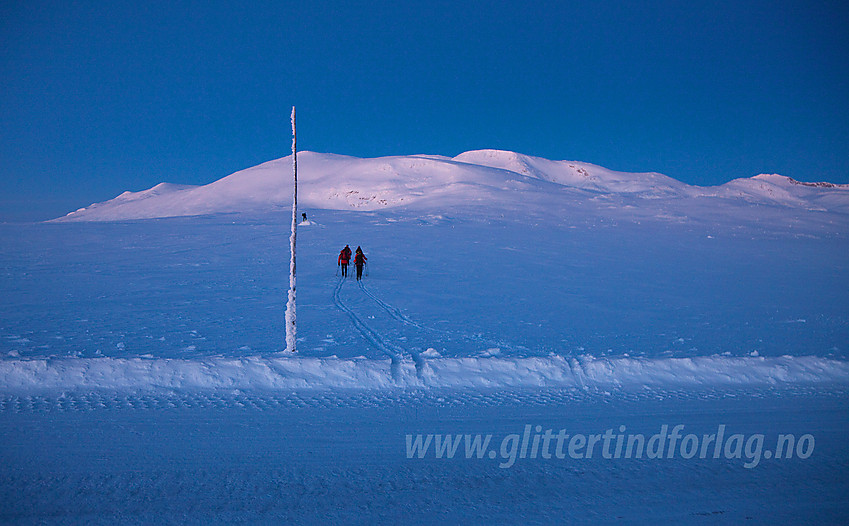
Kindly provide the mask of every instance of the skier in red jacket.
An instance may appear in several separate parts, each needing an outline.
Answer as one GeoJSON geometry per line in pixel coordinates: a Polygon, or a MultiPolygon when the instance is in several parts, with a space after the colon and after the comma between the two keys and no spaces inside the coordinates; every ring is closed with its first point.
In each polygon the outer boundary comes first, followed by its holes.
{"type": "Polygon", "coordinates": [[[356,275],[358,282],[362,277],[363,267],[366,263],[367,259],[362,250],[358,245],[354,258],[354,263],[356,267],[357,275],[356,275]]]}
{"type": "Polygon", "coordinates": [[[347,277],[347,271],[348,265],[350,261],[351,255],[351,249],[347,244],[340,253],[338,260],[338,265],[342,268],[342,277],[347,277]]]}

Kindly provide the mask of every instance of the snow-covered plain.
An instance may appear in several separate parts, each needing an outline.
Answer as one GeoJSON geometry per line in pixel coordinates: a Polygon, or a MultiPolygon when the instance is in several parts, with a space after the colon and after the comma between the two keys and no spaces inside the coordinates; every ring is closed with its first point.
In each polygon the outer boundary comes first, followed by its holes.
{"type": "Polygon", "coordinates": [[[291,189],[291,158],[272,161],[199,188],[166,184],[118,197],[46,224],[0,225],[0,441],[0,517],[10,523],[304,522],[370,523],[615,522],[847,522],[849,360],[849,188],[768,175],[709,188],[691,187],[659,174],[625,174],[590,165],[487,150],[451,157],[421,156],[363,159],[312,153],[299,154],[300,201],[310,220],[298,229],[298,353],[283,353],[291,189]],[[744,458],[585,459],[525,458],[505,469],[498,443],[529,425],[589,435],[622,428],[648,436],[679,424],[701,437],[725,424],[731,433],[765,434],[765,449],[779,434],[812,435],[817,444],[810,458],[764,459],[749,469],[744,458]],[[408,458],[406,434],[493,434],[494,458],[408,458]],[[336,256],[343,245],[362,246],[370,260],[364,282],[337,277],[336,256]]]}

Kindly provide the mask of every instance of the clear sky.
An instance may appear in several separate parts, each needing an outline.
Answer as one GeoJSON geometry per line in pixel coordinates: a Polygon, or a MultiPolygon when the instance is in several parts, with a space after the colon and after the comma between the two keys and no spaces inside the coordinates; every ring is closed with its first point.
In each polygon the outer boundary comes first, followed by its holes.
{"type": "Polygon", "coordinates": [[[623,171],[657,171],[692,184],[711,185],[763,173],[779,173],[803,180],[849,181],[849,1],[831,1],[532,1],[233,1],[80,1],[6,0],[0,10],[0,220],[46,219],[129,190],[142,190],[163,181],[202,185],[244,168],[289,154],[291,106],[298,106],[299,148],[364,157],[424,153],[452,156],[471,149],[498,148],[549,158],[585,161],[623,171]]]}

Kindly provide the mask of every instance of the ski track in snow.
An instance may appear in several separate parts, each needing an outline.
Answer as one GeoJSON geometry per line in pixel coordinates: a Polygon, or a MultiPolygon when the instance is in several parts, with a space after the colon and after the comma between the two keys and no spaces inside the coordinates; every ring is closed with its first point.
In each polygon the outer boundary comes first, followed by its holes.
{"type": "Polygon", "coordinates": [[[385,302],[374,294],[364,285],[362,281],[358,282],[360,288],[367,296],[373,300],[391,316],[398,321],[405,324],[422,330],[442,333],[446,335],[446,331],[439,330],[424,326],[414,321],[402,313],[401,310],[385,302]]]}
{"type": "Polygon", "coordinates": [[[392,373],[393,378],[398,379],[400,375],[400,365],[402,352],[399,348],[384,341],[382,337],[367,325],[348,307],[342,302],[340,293],[346,279],[344,277],[339,279],[334,289],[333,298],[335,305],[347,315],[358,332],[370,343],[376,348],[385,354],[390,357],[392,373]]]}
{"type": "MultiPolygon", "coordinates": [[[[452,332],[423,325],[413,320],[407,316],[398,308],[382,300],[368,289],[361,280],[359,286],[367,296],[373,300],[394,319],[406,325],[425,331],[443,335],[452,336],[452,332]]],[[[505,342],[493,340],[477,334],[464,334],[459,335],[460,338],[490,346],[502,348],[528,350],[522,346],[516,347],[505,342]]],[[[424,364],[424,360],[418,352],[412,351],[414,359],[421,360],[424,364]]]]}
{"type": "MultiPolygon", "coordinates": [[[[430,327],[420,324],[404,314],[400,309],[386,302],[369,290],[362,281],[357,281],[358,285],[361,291],[385,311],[390,317],[403,324],[423,331],[446,335],[452,335],[447,331],[430,327]]],[[[337,306],[348,314],[358,329],[364,337],[385,352],[385,348],[389,346],[379,334],[364,323],[349,310],[341,301],[339,294],[344,279],[337,284],[334,296],[337,306]],[[360,330],[361,326],[366,332],[360,330]]],[[[426,362],[425,358],[416,349],[408,349],[409,353],[412,357],[415,364],[418,378],[423,378],[426,362]]],[[[476,335],[463,334],[459,337],[477,342],[502,347],[511,347],[502,342],[498,342],[476,335]]]]}
{"type": "MultiPolygon", "coordinates": [[[[427,331],[429,329],[416,323],[406,316],[397,308],[381,300],[366,288],[362,281],[358,281],[359,288],[370,298],[373,300],[394,319],[406,325],[415,327],[419,329],[427,331]]],[[[410,349],[410,353],[414,361],[416,368],[418,378],[422,377],[426,363],[425,360],[417,350],[410,349]]]]}

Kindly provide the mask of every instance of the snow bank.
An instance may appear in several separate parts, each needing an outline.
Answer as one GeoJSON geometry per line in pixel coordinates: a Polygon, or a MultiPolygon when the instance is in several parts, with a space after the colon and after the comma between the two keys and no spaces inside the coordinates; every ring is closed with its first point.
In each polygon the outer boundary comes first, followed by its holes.
{"type": "Polygon", "coordinates": [[[235,389],[246,390],[308,389],[383,389],[403,387],[478,388],[549,387],[591,389],[748,386],[785,386],[802,384],[849,383],[849,362],[817,357],[726,357],[666,358],[660,359],[580,357],[576,359],[557,356],[513,359],[489,358],[444,358],[428,360],[424,370],[419,372],[411,361],[393,367],[389,360],[283,357],[255,357],[238,358],[179,359],[115,358],[85,358],[10,360],[0,362],[0,392],[13,393],[34,391],[103,389],[118,390],[157,390],[235,389]]]}

